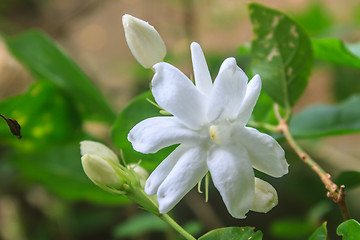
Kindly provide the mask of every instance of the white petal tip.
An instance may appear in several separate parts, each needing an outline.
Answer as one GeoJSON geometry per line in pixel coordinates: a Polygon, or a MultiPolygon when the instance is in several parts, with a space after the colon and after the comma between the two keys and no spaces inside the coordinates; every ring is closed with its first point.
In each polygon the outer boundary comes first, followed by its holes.
{"type": "Polygon", "coordinates": [[[261,78],[259,74],[257,74],[250,80],[253,81],[257,84],[260,84],[261,86],[261,78]]]}
{"type": "Polygon", "coordinates": [[[192,51],[196,48],[201,48],[201,46],[196,42],[192,42],[190,46],[190,47],[192,51]]]}
{"type": "Polygon", "coordinates": [[[227,67],[231,67],[236,66],[237,62],[236,64],[236,59],[234,57],[230,57],[226,59],[225,59],[223,63],[224,66],[227,67]]]}

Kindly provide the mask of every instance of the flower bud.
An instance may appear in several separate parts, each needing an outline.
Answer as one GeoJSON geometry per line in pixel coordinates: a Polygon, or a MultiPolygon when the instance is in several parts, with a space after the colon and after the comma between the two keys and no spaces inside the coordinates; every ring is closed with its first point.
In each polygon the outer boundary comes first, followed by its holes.
{"type": "Polygon", "coordinates": [[[140,64],[145,68],[151,68],[155,64],[159,62],[163,61],[166,54],[166,47],[158,32],[155,29],[155,28],[148,23],[140,19],[134,17],[126,13],[122,18],[123,25],[124,27],[126,40],[131,51],[133,55],[140,64]]]}
{"type": "Polygon", "coordinates": [[[265,181],[262,180],[258,178],[255,178],[255,193],[253,203],[251,210],[257,212],[261,212],[266,213],[269,211],[278,204],[278,198],[277,193],[274,187],[265,181]]]}
{"type": "Polygon", "coordinates": [[[112,187],[117,189],[118,188],[123,184],[123,181],[108,161],[107,161],[103,158],[97,155],[91,154],[85,154],[81,159],[82,165],[84,170],[86,174],[96,185],[101,186],[107,186],[112,187]]]}
{"type": "Polygon", "coordinates": [[[136,174],[137,175],[140,182],[141,187],[143,188],[145,187],[145,183],[148,177],[149,177],[149,173],[142,167],[138,164],[130,163],[132,164],[128,164],[127,167],[128,169],[132,169],[136,174]]]}
{"type": "Polygon", "coordinates": [[[82,158],[81,159],[83,168],[87,176],[97,185],[102,187],[107,186],[114,188],[119,188],[124,182],[123,180],[115,170],[115,168],[120,166],[118,158],[116,154],[110,149],[104,145],[98,142],[92,141],[81,141],[80,146],[82,158]]]}
{"type": "Polygon", "coordinates": [[[116,154],[110,149],[103,144],[93,141],[87,141],[89,140],[80,142],[81,155],[84,156],[85,154],[89,154],[96,155],[104,159],[113,163],[114,164],[119,164],[119,160],[116,154]]]}

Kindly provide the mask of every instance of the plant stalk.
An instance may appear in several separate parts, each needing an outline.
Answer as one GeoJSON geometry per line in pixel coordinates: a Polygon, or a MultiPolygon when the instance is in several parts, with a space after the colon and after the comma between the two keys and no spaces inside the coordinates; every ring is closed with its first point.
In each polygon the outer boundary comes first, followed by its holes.
{"type": "Polygon", "coordinates": [[[306,164],[319,176],[321,180],[324,184],[326,189],[328,190],[327,197],[337,204],[338,208],[339,208],[342,215],[344,221],[351,219],[346,202],[345,195],[345,186],[343,185],[339,188],[331,179],[331,175],[328,173],[307,154],[298,144],[292,135],[290,131],[289,126],[286,119],[282,118],[279,111],[279,107],[276,103],[274,107],[276,116],[279,122],[278,129],[281,133],[283,133],[286,139],[290,146],[297,154],[302,161],[306,164]]]}

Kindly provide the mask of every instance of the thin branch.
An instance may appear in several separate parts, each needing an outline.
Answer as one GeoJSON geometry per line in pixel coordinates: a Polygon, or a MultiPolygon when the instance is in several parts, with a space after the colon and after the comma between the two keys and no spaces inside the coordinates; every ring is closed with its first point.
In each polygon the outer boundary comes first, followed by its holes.
{"type": "Polygon", "coordinates": [[[328,190],[327,197],[337,204],[341,212],[344,221],[350,219],[350,215],[347,206],[345,196],[345,186],[343,185],[339,188],[331,179],[331,175],[328,173],[318,164],[298,145],[296,141],[293,137],[290,131],[289,126],[286,119],[282,118],[279,110],[279,106],[275,103],[274,108],[276,116],[279,122],[278,129],[281,133],[283,133],[291,148],[295,151],[302,161],[306,164],[319,176],[321,180],[324,184],[326,189],[328,190]]]}

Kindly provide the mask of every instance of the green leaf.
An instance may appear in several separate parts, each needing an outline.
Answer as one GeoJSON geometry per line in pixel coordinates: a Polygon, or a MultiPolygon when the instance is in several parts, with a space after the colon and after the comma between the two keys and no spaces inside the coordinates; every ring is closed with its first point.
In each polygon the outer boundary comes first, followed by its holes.
{"type": "Polygon", "coordinates": [[[263,236],[262,232],[260,231],[254,232],[254,229],[251,227],[229,227],[225,228],[222,228],[213,230],[200,237],[199,240],[217,240],[221,239],[232,240],[249,240],[247,239],[256,240],[261,240],[263,236]]]}
{"type": "Polygon", "coordinates": [[[312,106],[296,115],[290,122],[290,130],[295,137],[302,138],[309,138],[344,134],[360,132],[360,95],[356,95],[351,97],[345,102],[335,105],[326,105],[328,104],[312,106]]]}
{"type": "Polygon", "coordinates": [[[5,42],[12,53],[34,76],[41,80],[47,80],[52,82],[63,89],[73,97],[81,110],[91,119],[102,120],[110,122],[114,121],[114,114],[106,102],[97,88],[93,85],[89,79],[75,63],[48,37],[42,32],[35,30],[31,30],[13,37],[4,37],[5,42]]]}
{"type": "Polygon", "coordinates": [[[346,172],[342,172],[338,177],[336,183],[337,181],[338,185],[344,185],[346,188],[346,190],[352,189],[360,186],[360,172],[356,171],[344,171],[346,172]]]}
{"type": "Polygon", "coordinates": [[[351,52],[341,40],[337,39],[315,39],[313,40],[312,41],[312,45],[314,50],[314,54],[315,58],[321,59],[321,60],[333,62],[339,64],[345,65],[357,68],[360,68],[360,58],[351,52]]]}
{"type": "Polygon", "coordinates": [[[150,99],[151,101],[155,101],[150,91],[142,94],[137,97],[120,113],[115,122],[112,129],[112,138],[114,143],[117,147],[123,151],[125,158],[126,162],[136,162],[142,159],[142,166],[149,170],[153,170],[174,148],[174,146],[163,149],[158,152],[154,154],[142,154],[135,151],[132,147],[131,143],[127,140],[127,136],[129,132],[136,124],[145,119],[152,117],[159,116],[164,116],[159,113],[160,109],[151,104],[147,99],[150,99]]]}
{"type": "Polygon", "coordinates": [[[3,114],[10,118],[17,119],[22,128],[22,134],[23,138],[19,140],[10,135],[8,128],[5,124],[0,124],[0,140],[5,143],[13,146],[19,149],[31,151],[47,148],[54,145],[62,144],[68,142],[78,142],[82,135],[81,120],[78,111],[74,107],[72,101],[56,86],[50,82],[40,81],[31,86],[27,93],[0,102],[0,108],[3,114]]]}
{"type": "Polygon", "coordinates": [[[360,238],[360,225],[356,220],[352,219],[348,220],[339,225],[336,232],[339,236],[343,236],[343,240],[359,240],[360,238]]]}
{"type": "Polygon", "coordinates": [[[145,233],[158,231],[162,232],[167,230],[171,227],[164,222],[159,218],[152,214],[143,214],[136,216],[122,224],[116,227],[114,231],[114,236],[118,238],[133,237],[139,236],[145,233]]]}
{"type": "Polygon", "coordinates": [[[281,12],[268,8],[252,2],[249,6],[251,20],[253,25],[253,29],[256,36],[252,43],[252,72],[260,74],[263,84],[264,91],[272,98],[283,107],[287,108],[294,105],[305,89],[307,85],[310,72],[313,61],[313,54],[309,37],[297,23],[281,12]]]}
{"type": "Polygon", "coordinates": [[[75,145],[70,145],[53,148],[50,150],[44,152],[32,154],[27,154],[13,153],[10,157],[26,180],[26,183],[29,184],[29,179],[33,182],[40,183],[50,191],[66,199],[74,201],[87,201],[102,204],[121,204],[129,202],[124,196],[116,196],[106,192],[98,187],[87,178],[82,168],[80,157],[80,148],[79,143],[75,145]]]}
{"type": "Polygon", "coordinates": [[[310,236],[308,240],[326,240],[327,238],[327,231],[326,224],[328,223],[324,222],[319,228],[315,230],[313,234],[310,236]]]}

